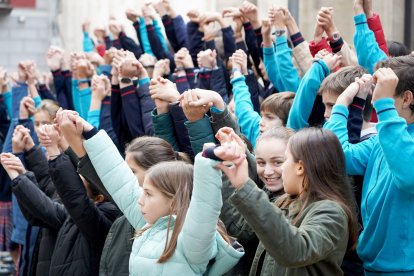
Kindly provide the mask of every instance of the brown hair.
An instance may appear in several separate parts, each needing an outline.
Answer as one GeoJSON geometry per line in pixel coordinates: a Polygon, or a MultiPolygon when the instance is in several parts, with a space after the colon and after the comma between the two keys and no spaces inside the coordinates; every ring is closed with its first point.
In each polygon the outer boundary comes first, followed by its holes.
{"type": "Polygon", "coordinates": [[[37,113],[43,111],[47,113],[53,119],[55,119],[57,111],[58,111],[59,107],[59,106],[55,101],[47,99],[44,100],[43,99],[40,105],[36,110],[35,113],[37,113]]]}
{"type": "Polygon", "coordinates": [[[362,66],[357,65],[353,66],[347,66],[342,68],[336,72],[331,74],[325,78],[320,87],[319,92],[321,94],[326,92],[335,94],[340,95],[350,84],[354,82],[356,77],[360,77],[367,72],[362,66]]]}
{"type": "Polygon", "coordinates": [[[282,120],[284,127],[287,123],[287,122],[289,114],[295,95],[295,93],[291,92],[279,92],[281,93],[276,93],[271,95],[264,100],[261,104],[260,109],[261,112],[269,112],[276,115],[278,117],[282,120]]]}
{"type": "MultiPolygon", "coordinates": [[[[394,71],[397,76],[399,80],[395,92],[395,96],[400,96],[406,91],[411,91],[414,95],[414,56],[408,55],[406,56],[402,56],[390,58],[386,60],[378,62],[376,65],[376,69],[383,68],[383,67],[390,68],[394,71]]],[[[414,103],[410,104],[410,108],[414,113],[414,103]]]]}
{"type": "Polygon", "coordinates": [[[172,206],[175,211],[176,217],[171,237],[169,239],[170,225],[173,213],[170,212],[167,230],[167,238],[166,238],[164,251],[158,261],[160,263],[166,262],[174,253],[177,243],[178,237],[183,225],[190,202],[193,186],[193,165],[180,161],[176,161],[174,162],[162,162],[150,168],[146,174],[146,178],[162,193],[168,198],[172,200],[172,206]]]}
{"type": "Polygon", "coordinates": [[[191,164],[190,158],[184,153],[174,151],[173,147],[166,141],[158,137],[143,136],[143,137],[136,138],[130,142],[127,146],[125,150],[126,154],[130,154],[133,158],[137,165],[146,170],[150,168],[154,165],[160,162],[167,161],[181,160],[191,164]]]}
{"type": "Polygon", "coordinates": [[[331,200],[337,202],[345,212],[348,218],[348,228],[349,234],[348,247],[353,248],[356,244],[358,233],[358,226],[356,212],[356,203],[350,182],[345,169],[345,159],[341,145],[335,134],[328,130],[319,128],[308,128],[300,131],[293,135],[289,141],[288,146],[295,162],[302,161],[305,171],[303,201],[304,203],[299,213],[293,221],[293,224],[297,223],[306,208],[311,204],[317,201],[326,200],[331,200]]]}
{"type": "MultiPolygon", "coordinates": [[[[145,177],[150,181],[152,185],[158,189],[163,195],[172,200],[172,208],[168,220],[167,233],[164,250],[157,263],[164,263],[173,255],[177,245],[178,238],[183,226],[191,199],[193,187],[193,167],[192,165],[182,161],[174,161],[172,162],[161,162],[151,167],[147,172],[145,177]],[[175,221],[172,233],[170,238],[170,226],[173,213],[176,215],[175,221]]],[[[227,233],[224,224],[220,221],[217,222],[217,230],[219,233],[227,243],[231,244],[231,239],[227,233]]],[[[150,227],[147,227],[138,232],[139,235],[150,227]]]]}

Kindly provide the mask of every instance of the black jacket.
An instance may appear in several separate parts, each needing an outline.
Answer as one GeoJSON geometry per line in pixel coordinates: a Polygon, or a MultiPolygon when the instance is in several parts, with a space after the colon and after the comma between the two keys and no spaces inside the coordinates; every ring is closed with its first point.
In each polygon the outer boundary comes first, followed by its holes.
{"type": "Polygon", "coordinates": [[[55,185],[57,191],[69,215],[59,231],[51,264],[50,271],[50,275],[98,275],[99,269],[99,263],[105,239],[112,223],[119,214],[119,211],[113,203],[107,202],[95,204],[87,195],[85,188],[70,159],[67,155],[62,154],[55,159],[49,162],[49,173],[55,185]]]}

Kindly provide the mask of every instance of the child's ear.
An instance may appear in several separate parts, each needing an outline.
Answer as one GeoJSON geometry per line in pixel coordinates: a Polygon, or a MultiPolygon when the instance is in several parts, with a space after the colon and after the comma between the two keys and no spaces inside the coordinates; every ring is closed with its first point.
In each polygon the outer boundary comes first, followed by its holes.
{"type": "Polygon", "coordinates": [[[410,108],[410,105],[414,104],[413,102],[414,96],[412,91],[408,90],[406,90],[405,92],[404,90],[403,97],[403,103],[404,107],[410,108]]]}
{"type": "Polygon", "coordinates": [[[94,197],[94,202],[97,203],[101,203],[105,201],[105,199],[104,195],[101,194],[94,197]]]}
{"type": "Polygon", "coordinates": [[[304,165],[302,161],[303,160],[299,160],[299,162],[297,162],[296,167],[296,172],[297,176],[304,176],[305,172],[304,165]]]}

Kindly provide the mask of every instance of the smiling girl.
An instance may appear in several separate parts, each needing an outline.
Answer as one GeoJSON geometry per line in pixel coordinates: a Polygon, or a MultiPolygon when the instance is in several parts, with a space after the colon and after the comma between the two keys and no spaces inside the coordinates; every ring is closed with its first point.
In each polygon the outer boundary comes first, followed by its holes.
{"type": "Polygon", "coordinates": [[[234,166],[228,167],[221,163],[220,167],[228,177],[236,191],[231,198],[232,203],[253,229],[260,241],[249,275],[343,275],[340,265],[347,249],[355,246],[357,238],[357,227],[355,207],[355,202],[345,170],[344,156],[339,141],[332,132],[321,129],[303,129],[290,138],[285,154],[286,159],[282,167],[282,177],[285,194],[274,203],[270,202],[267,195],[257,187],[256,183],[249,179],[248,166],[244,152],[244,146],[238,135],[231,134],[234,142],[215,149],[215,154],[223,160],[232,162],[234,166]]]}

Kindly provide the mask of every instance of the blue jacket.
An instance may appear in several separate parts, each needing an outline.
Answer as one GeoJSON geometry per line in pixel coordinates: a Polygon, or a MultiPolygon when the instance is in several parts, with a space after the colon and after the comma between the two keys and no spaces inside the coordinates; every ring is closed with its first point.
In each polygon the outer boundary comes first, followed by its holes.
{"type": "Polygon", "coordinates": [[[299,130],[308,126],[308,120],[311,114],[314,103],[321,84],[324,79],[330,74],[330,70],[326,64],[323,60],[319,60],[313,64],[311,68],[305,75],[301,81],[299,86],[289,114],[288,122],[287,123],[287,127],[295,130],[299,130]]]}
{"type": "Polygon", "coordinates": [[[375,65],[379,61],[387,59],[387,55],[380,49],[376,40],[374,33],[369,29],[366,16],[365,14],[361,14],[354,16],[354,20],[356,31],[354,35],[354,43],[358,59],[358,63],[366,69],[367,69],[370,74],[373,74],[375,65]]]}
{"type": "MultiPolygon", "coordinates": [[[[192,196],[183,227],[178,239],[176,249],[173,255],[167,262],[160,264],[156,261],[162,254],[167,231],[168,217],[164,217],[157,220],[154,225],[134,241],[130,259],[130,275],[202,275],[206,273],[210,275],[222,275],[235,265],[243,254],[225,243],[222,237],[216,230],[216,226],[222,205],[221,194],[221,172],[213,167],[218,163],[198,155],[195,162],[194,173],[194,185],[192,196]],[[207,267],[211,259],[216,259],[211,267],[207,267]]],[[[102,131],[84,142],[84,146],[101,180],[119,207],[135,229],[141,228],[145,223],[137,200],[143,191],[137,183],[137,179],[123,159],[105,132],[102,131]]]]}
{"type": "Polygon", "coordinates": [[[275,43],[275,47],[263,47],[263,60],[268,76],[269,80],[271,81],[278,91],[285,92],[296,92],[298,88],[300,80],[299,75],[297,71],[292,62],[292,51],[289,47],[287,43],[287,37],[284,35],[276,38],[275,43]]]}
{"type": "Polygon", "coordinates": [[[377,112],[379,121],[377,125],[378,135],[357,144],[349,144],[348,139],[348,133],[346,127],[348,115],[347,107],[340,105],[334,105],[330,119],[324,127],[333,131],[339,138],[345,155],[347,172],[351,175],[364,175],[364,180],[362,190],[361,214],[364,228],[359,238],[357,250],[366,270],[376,272],[390,272],[386,275],[402,275],[397,272],[410,271],[412,272],[404,275],[413,275],[414,267],[414,217],[412,213],[414,206],[414,172],[412,168],[414,161],[414,124],[408,125],[404,119],[399,116],[395,108],[393,99],[388,98],[375,101],[374,106],[377,112]]]}
{"type": "Polygon", "coordinates": [[[231,83],[233,86],[233,91],[235,106],[235,113],[237,118],[237,122],[239,125],[243,134],[247,137],[252,144],[254,149],[256,145],[256,141],[260,134],[259,124],[261,119],[260,114],[255,111],[251,100],[248,86],[246,84],[244,75],[231,79],[231,83]]]}

